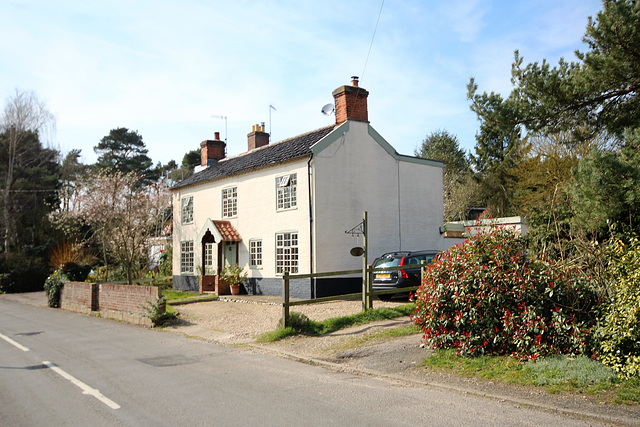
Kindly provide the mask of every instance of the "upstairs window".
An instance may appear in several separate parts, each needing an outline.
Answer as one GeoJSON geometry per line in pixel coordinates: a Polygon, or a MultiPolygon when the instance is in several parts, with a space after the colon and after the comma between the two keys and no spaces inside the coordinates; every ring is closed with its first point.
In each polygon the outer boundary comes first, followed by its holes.
{"type": "Polygon", "coordinates": [[[225,218],[237,217],[237,187],[230,187],[232,188],[222,189],[222,217],[225,218]]]}
{"type": "Polygon", "coordinates": [[[193,196],[188,197],[183,197],[181,200],[181,208],[182,206],[181,215],[181,223],[184,224],[193,223],[193,196]]]}
{"type": "Polygon", "coordinates": [[[276,201],[276,206],[277,210],[285,210],[292,209],[297,207],[297,174],[283,175],[285,176],[276,177],[276,190],[277,194],[276,201]]]}

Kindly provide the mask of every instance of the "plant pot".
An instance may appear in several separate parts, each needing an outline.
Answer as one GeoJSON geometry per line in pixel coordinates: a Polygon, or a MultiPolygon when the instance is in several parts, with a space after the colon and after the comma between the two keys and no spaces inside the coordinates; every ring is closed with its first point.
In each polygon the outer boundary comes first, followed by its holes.
{"type": "Polygon", "coordinates": [[[230,286],[225,283],[221,280],[217,280],[215,291],[217,295],[226,295],[230,294],[230,286]]]}
{"type": "Polygon", "coordinates": [[[231,284],[233,285],[229,285],[230,289],[232,295],[239,295],[240,293],[240,284],[231,284]]]}

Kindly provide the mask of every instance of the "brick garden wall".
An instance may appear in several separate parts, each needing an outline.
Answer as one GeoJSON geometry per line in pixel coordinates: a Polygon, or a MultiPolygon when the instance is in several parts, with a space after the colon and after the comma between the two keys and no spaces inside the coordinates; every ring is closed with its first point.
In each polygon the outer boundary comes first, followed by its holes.
{"type": "Polygon", "coordinates": [[[64,284],[61,292],[60,301],[60,307],[66,310],[88,314],[97,309],[97,298],[98,286],[97,284],[81,282],[68,282],[64,284]]]}
{"type": "Polygon", "coordinates": [[[156,302],[162,295],[160,288],[152,286],[136,286],[112,284],[99,284],[99,300],[98,309],[103,317],[111,318],[131,323],[151,326],[151,320],[144,316],[147,312],[144,306],[147,301],[156,302]]]}
{"type": "Polygon", "coordinates": [[[87,314],[96,313],[103,317],[119,320],[129,323],[152,326],[151,320],[145,316],[147,312],[144,306],[148,301],[155,303],[162,295],[161,288],[153,286],[137,286],[110,284],[96,284],[80,282],[66,282],[62,290],[60,304],[63,309],[87,314]]]}

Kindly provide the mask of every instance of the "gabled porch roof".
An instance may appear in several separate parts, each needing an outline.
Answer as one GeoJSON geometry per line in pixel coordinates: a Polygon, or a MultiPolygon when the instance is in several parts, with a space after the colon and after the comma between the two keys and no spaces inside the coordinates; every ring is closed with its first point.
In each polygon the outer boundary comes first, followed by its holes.
{"type": "Polygon", "coordinates": [[[216,243],[225,241],[234,242],[238,242],[242,241],[241,237],[228,220],[212,220],[208,218],[202,228],[198,236],[198,241],[202,241],[203,236],[209,231],[213,236],[216,243]]]}

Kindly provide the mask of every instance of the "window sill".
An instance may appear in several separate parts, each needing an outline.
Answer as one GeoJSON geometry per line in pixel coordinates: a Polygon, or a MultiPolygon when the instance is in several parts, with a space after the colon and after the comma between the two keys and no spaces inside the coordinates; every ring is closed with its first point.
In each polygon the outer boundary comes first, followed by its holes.
{"type": "Polygon", "coordinates": [[[289,211],[296,210],[298,209],[296,205],[295,207],[287,208],[276,209],[276,212],[284,212],[289,211]]]}

